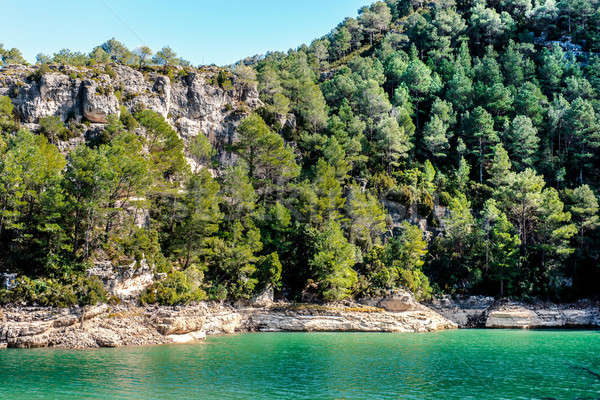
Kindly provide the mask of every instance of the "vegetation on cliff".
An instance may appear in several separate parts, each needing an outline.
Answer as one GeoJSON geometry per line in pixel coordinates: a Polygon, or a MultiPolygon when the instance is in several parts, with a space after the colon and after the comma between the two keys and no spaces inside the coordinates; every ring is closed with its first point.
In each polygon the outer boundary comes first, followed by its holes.
{"type": "MultiPolygon", "coordinates": [[[[216,165],[215,151],[202,133],[186,146],[161,115],[145,110],[111,119],[100,141],[80,146],[64,157],[53,144],[65,133],[51,119],[42,123],[42,136],[20,130],[9,99],[0,99],[1,158],[0,163],[0,249],[3,266],[29,275],[57,278],[65,282],[96,259],[108,258],[120,264],[146,259],[169,277],[147,289],[143,301],[171,304],[206,298],[247,298],[269,284],[288,298],[335,300],[405,286],[423,298],[435,291],[562,299],[598,294],[598,210],[600,79],[600,9],[590,0],[537,1],[473,0],[386,0],[361,9],[357,19],[348,18],[325,37],[286,53],[273,53],[240,61],[236,71],[248,85],[257,84],[264,105],[248,116],[237,129],[237,139],[228,150],[237,156],[234,165],[216,165]],[[136,225],[134,210],[151,211],[144,226],[136,225]],[[183,156],[207,167],[191,171],[183,156]]],[[[135,58],[110,40],[77,62],[75,57],[40,57],[38,61],[81,64],[116,62],[142,65],[149,57],[135,58]]],[[[3,62],[23,62],[15,49],[1,52],[3,62]]],[[[177,57],[166,55],[155,63],[168,66],[177,57]]]]}

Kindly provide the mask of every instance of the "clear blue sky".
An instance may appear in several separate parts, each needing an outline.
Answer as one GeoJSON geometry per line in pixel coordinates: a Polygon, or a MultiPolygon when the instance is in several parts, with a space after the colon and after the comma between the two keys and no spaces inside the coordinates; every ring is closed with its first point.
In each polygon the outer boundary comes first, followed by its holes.
{"type": "Polygon", "coordinates": [[[95,46],[114,36],[132,49],[142,45],[146,45],[155,50],[169,44],[179,55],[195,64],[229,64],[242,58],[272,50],[287,50],[308,42],[328,32],[347,16],[356,16],[358,8],[373,2],[372,0],[169,0],[164,1],[144,0],[22,0],[3,2],[2,9],[3,17],[0,26],[0,42],[7,48],[18,47],[31,63],[39,52],[51,54],[63,48],[88,52],[95,46]]]}

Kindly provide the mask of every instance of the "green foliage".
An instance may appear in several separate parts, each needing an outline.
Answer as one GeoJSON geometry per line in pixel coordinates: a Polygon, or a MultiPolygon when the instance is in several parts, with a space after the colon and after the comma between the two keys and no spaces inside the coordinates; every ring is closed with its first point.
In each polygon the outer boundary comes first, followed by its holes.
{"type": "Polygon", "coordinates": [[[309,261],[309,265],[318,283],[320,293],[326,301],[340,300],[350,296],[354,287],[358,283],[357,274],[353,267],[358,258],[358,249],[347,241],[339,224],[335,221],[331,221],[321,230],[311,229],[307,232],[312,244],[312,255],[309,261]]]}
{"type": "Polygon", "coordinates": [[[8,303],[24,303],[30,305],[61,307],[67,307],[75,305],[94,305],[98,303],[107,301],[107,293],[101,281],[96,277],[87,277],[79,276],[73,276],[71,283],[65,283],[55,279],[47,278],[31,279],[25,276],[17,278],[15,287],[9,290],[0,290],[0,302],[5,304],[8,303]]]}
{"type": "Polygon", "coordinates": [[[141,304],[156,304],[172,306],[185,304],[202,301],[207,299],[207,293],[201,288],[203,277],[202,271],[195,267],[191,267],[183,271],[174,271],[168,274],[166,278],[156,282],[146,288],[140,297],[141,304]]]}
{"type": "Polygon", "coordinates": [[[149,151],[153,168],[160,177],[168,180],[177,178],[184,174],[188,168],[183,153],[184,143],[177,133],[165,120],[161,115],[150,110],[143,110],[135,116],[140,125],[146,129],[146,141],[145,145],[149,151]]]}
{"type": "Polygon", "coordinates": [[[47,137],[49,141],[55,143],[60,140],[68,140],[70,135],[69,131],[61,120],[58,116],[49,116],[40,118],[38,122],[40,126],[40,131],[43,135],[47,137]]]}
{"type": "Polygon", "coordinates": [[[7,134],[11,133],[17,129],[18,125],[15,120],[13,112],[14,108],[13,104],[11,100],[8,96],[0,96],[0,134],[7,134]]]}
{"type": "MultiPolygon", "coordinates": [[[[298,48],[241,61],[233,69],[203,70],[209,84],[226,91],[241,89],[245,97],[257,87],[262,106],[242,119],[228,146],[204,133],[185,143],[161,114],[136,108],[134,116],[124,107],[133,107],[132,95],[122,97],[123,88],[114,88],[121,103],[120,117],[110,116],[101,134],[63,156],[54,145],[82,133],[74,120],[65,125],[55,116],[40,119],[41,136],[19,130],[18,112],[8,97],[0,97],[0,256],[4,268],[37,278],[66,283],[92,263],[108,261],[121,265],[147,263],[171,274],[144,295],[147,303],[180,304],[207,297],[218,300],[248,298],[269,285],[294,301],[311,292],[326,300],[340,300],[356,294],[376,295],[404,286],[423,299],[431,294],[429,283],[443,292],[560,299],[597,295],[598,267],[598,181],[600,172],[599,65],[598,5],[588,1],[386,1],[361,8],[358,18],[348,18],[328,34],[298,48]]],[[[130,51],[114,38],[85,54],[64,49],[52,56],[38,55],[39,68],[28,79],[33,86],[45,73],[63,68],[50,63],[70,64],[72,79],[86,78],[88,64],[96,73],[115,77],[117,63],[164,74],[177,81],[196,71],[167,46],[154,54],[148,47],[130,51]]],[[[24,62],[18,50],[0,48],[1,63],[24,62]]],[[[61,292],[56,283],[45,282],[51,293],[61,292]]],[[[23,92],[17,84],[8,93],[15,98],[23,92]]],[[[50,294],[66,304],[68,296],[50,294]]]]}
{"type": "Polygon", "coordinates": [[[295,157],[289,146],[285,145],[284,140],[278,135],[272,132],[261,117],[257,114],[252,114],[241,122],[237,130],[239,136],[238,141],[233,144],[232,149],[248,166],[248,174],[251,181],[259,191],[262,201],[275,194],[279,186],[299,175],[299,168],[295,161],[295,157]]]}
{"type": "Polygon", "coordinates": [[[215,154],[215,152],[210,142],[206,136],[201,132],[190,141],[188,152],[190,157],[196,164],[196,169],[201,166],[209,166],[210,161],[215,154]]]}

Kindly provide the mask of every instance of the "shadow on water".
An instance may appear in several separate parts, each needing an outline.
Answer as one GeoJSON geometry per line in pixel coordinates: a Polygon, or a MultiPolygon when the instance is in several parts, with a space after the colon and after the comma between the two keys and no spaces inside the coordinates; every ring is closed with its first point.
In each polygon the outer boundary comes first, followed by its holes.
{"type": "MultiPolygon", "coordinates": [[[[566,365],[572,369],[584,372],[594,377],[599,380],[600,380],[600,374],[586,367],[573,364],[564,363],[566,365]]],[[[582,397],[574,399],[577,400],[600,400],[600,397],[596,399],[597,398],[587,397],[582,397]]],[[[544,397],[539,400],[557,400],[556,398],[552,397],[544,397]]]]}
{"type": "Polygon", "coordinates": [[[587,367],[574,365],[571,364],[570,367],[573,369],[582,371],[586,372],[591,375],[600,380],[600,374],[595,372],[588,368],[587,367]]]}

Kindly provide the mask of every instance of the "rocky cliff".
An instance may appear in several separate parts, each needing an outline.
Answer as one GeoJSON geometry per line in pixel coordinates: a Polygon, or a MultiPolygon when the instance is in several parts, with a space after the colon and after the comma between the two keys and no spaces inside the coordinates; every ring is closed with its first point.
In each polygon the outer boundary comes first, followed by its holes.
{"type": "MultiPolygon", "coordinates": [[[[165,75],[164,70],[157,68],[134,69],[125,65],[113,64],[93,67],[50,66],[49,70],[42,71],[36,66],[10,65],[0,69],[0,96],[10,96],[21,123],[26,127],[35,131],[39,128],[38,124],[40,117],[59,116],[63,122],[83,124],[81,137],[69,140],[75,143],[92,136],[106,123],[108,115],[119,115],[121,106],[132,112],[142,109],[150,109],[163,115],[185,141],[201,132],[207,135],[224,161],[229,157],[224,150],[234,137],[235,127],[248,112],[260,105],[255,84],[239,80],[235,74],[227,73],[220,69],[209,67],[201,69],[172,69],[165,75]]],[[[59,147],[65,147],[69,143],[61,143],[59,147]]]]}
{"type": "Polygon", "coordinates": [[[456,328],[457,325],[430,309],[422,306],[415,310],[413,299],[400,308],[401,299],[390,300],[391,310],[401,308],[405,311],[389,311],[383,308],[357,304],[347,305],[336,304],[328,305],[295,305],[283,303],[260,306],[254,304],[238,307],[213,303],[203,303],[182,307],[161,307],[155,306],[141,307],[130,305],[113,306],[101,305],[85,310],[79,308],[65,309],[30,307],[10,307],[0,310],[0,347],[32,348],[37,347],[88,348],[173,343],[188,343],[204,339],[207,335],[228,334],[237,332],[316,331],[405,332],[426,332],[456,328]]]}
{"type": "Polygon", "coordinates": [[[461,328],[513,328],[524,329],[547,328],[585,328],[600,327],[600,304],[590,301],[582,301],[571,304],[557,304],[545,302],[531,303],[516,302],[505,299],[495,301],[492,297],[472,296],[452,298],[448,297],[438,298],[432,302],[431,307],[445,317],[454,322],[461,328]]]}

